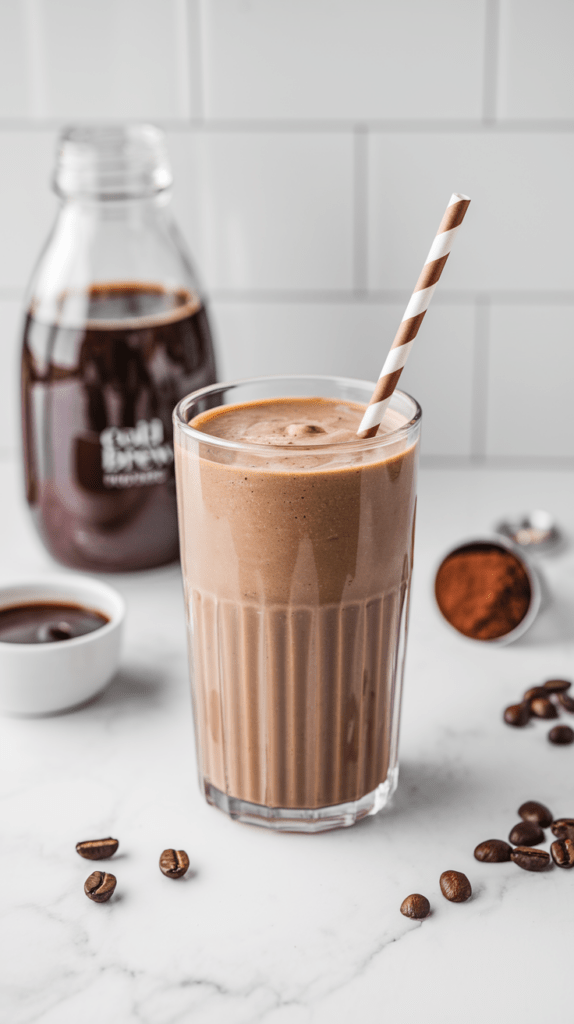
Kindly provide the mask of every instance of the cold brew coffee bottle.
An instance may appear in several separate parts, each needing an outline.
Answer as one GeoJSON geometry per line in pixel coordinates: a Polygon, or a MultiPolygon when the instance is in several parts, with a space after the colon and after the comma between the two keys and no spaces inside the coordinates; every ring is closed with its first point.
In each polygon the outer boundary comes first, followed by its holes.
{"type": "Polygon", "coordinates": [[[161,565],[177,558],[178,546],[171,418],[173,407],[185,394],[215,381],[215,360],[208,319],[192,266],[168,212],[172,179],[161,131],[147,124],[82,127],[67,128],[60,138],[54,184],[62,205],[29,287],[22,359],[22,416],[27,499],[40,534],[49,551],[60,561],[79,570],[128,571],[161,565]]]}

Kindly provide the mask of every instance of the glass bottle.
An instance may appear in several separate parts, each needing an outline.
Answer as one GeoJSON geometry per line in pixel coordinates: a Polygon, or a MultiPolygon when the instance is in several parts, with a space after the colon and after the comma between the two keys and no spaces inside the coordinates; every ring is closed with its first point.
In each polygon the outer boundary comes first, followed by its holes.
{"type": "Polygon", "coordinates": [[[178,544],[171,419],[173,407],[187,393],[216,381],[215,360],[209,322],[192,265],[169,214],[171,175],[162,132],[149,124],[77,126],[65,130],[60,139],[54,185],[62,206],[34,273],[28,295],[22,359],[22,411],[27,499],[40,536],[54,557],[72,567],[85,570],[126,571],[154,567],[177,559],[178,544]]]}

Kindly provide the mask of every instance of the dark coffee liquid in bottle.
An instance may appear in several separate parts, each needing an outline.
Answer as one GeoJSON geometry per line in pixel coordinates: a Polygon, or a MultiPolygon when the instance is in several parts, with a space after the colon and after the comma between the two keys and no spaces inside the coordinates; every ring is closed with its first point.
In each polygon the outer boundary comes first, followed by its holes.
{"type": "Polygon", "coordinates": [[[64,202],[32,283],[23,338],[22,389],[24,456],[27,498],[38,530],[50,553],[67,565],[83,570],[126,571],[155,567],[178,558],[178,542],[171,419],[173,408],[184,395],[216,381],[214,353],[208,318],[188,256],[167,211],[171,176],[161,133],[151,125],[69,128],[62,136],[55,185],[64,202]]]}
{"type": "Polygon", "coordinates": [[[47,547],[59,560],[77,568],[116,571],[161,565],[178,557],[178,547],[171,416],[174,405],[185,394],[216,381],[213,350],[207,316],[199,298],[182,289],[171,293],[160,287],[131,282],[96,285],[90,289],[86,323],[76,328],[44,323],[29,312],[24,333],[23,370],[24,447],[27,497],[38,529],[47,547]]]}

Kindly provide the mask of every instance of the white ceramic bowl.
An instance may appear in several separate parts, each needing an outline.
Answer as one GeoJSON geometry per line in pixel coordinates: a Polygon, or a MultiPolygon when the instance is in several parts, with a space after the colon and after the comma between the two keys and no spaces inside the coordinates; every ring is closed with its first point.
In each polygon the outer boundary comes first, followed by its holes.
{"type": "Polygon", "coordinates": [[[70,575],[0,586],[0,608],[43,601],[59,601],[73,603],[101,612],[110,619],[107,624],[87,634],[71,639],[47,643],[31,644],[0,642],[0,713],[15,715],[35,715],[52,713],[69,709],[88,701],[104,689],[118,669],[125,604],[123,598],[109,585],[88,577],[70,575]]]}

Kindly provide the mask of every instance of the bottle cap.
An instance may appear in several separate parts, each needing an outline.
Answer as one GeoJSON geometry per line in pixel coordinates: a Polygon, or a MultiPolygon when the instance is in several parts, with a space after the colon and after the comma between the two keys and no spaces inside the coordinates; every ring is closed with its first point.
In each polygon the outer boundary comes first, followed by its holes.
{"type": "Polygon", "coordinates": [[[154,125],[142,123],[125,124],[75,125],[64,128],[58,141],[54,186],[56,193],[66,198],[123,199],[151,196],[170,187],[173,179],[165,144],[164,133],[154,125]]]}

